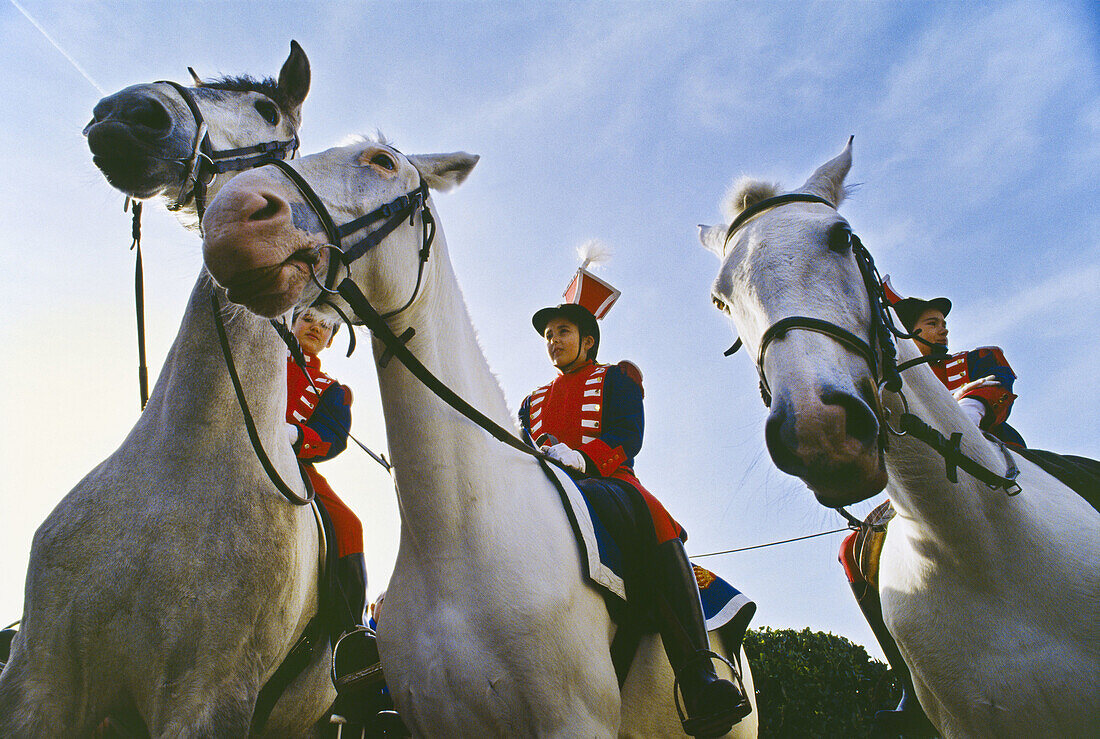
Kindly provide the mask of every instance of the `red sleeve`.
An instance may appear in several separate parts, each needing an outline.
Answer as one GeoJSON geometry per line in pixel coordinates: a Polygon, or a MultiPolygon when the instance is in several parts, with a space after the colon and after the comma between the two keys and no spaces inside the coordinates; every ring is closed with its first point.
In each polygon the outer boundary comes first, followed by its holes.
{"type": "Polygon", "coordinates": [[[613,448],[600,439],[595,439],[581,445],[579,450],[592,462],[601,477],[608,477],[626,462],[627,457],[621,445],[613,448]]]}
{"type": "Polygon", "coordinates": [[[973,389],[965,393],[963,397],[980,399],[986,406],[989,411],[983,419],[982,426],[987,429],[991,426],[1002,423],[1007,419],[1013,403],[1017,396],[1000,386],[996,385],[989,385],[973,389]]]}
{"type": "Polygon", "coordinates": [[[997,384],[975,388],[965,393],[962,397],[980,399],[986,406],[988,411],[983,420],[982,427],[987,429],[992,426],[1002,423],[1008,418],[1013,402],[1017,396],[1012,393],[1013,386],[1016,376],[999,347],[988,346],[972,350],[967,353],[968,376],[972,379],[990,376],[996,380],[997,384]]]}
{"type": "Polygon", "coordinates": [[[299,459],[306,461],[323,456],[329,451],[330,446],[330,442],[324,441],[318,433],[307,425],[297,424],[300,432],[300,438],[295,450],[299,459]]]}

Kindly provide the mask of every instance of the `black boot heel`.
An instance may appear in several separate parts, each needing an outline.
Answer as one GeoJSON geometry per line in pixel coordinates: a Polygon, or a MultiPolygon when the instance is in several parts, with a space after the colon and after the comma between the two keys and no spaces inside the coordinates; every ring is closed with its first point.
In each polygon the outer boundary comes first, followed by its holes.
{"type": "Polygon", "coordinates": [[[700,739],[724,736],[735,725],[751,713],[752,707],[747,697],[738,671],[730,661],[717,653],[707,650],[701,650],[676,673],[673,689],[676,707],[685,734],[700,739]],[[717,659],[728,665],[737,683],[718,677],[711,664],[711,659],[717,659]],[[694,686],[685,690],[685,684],[694,686]]]}

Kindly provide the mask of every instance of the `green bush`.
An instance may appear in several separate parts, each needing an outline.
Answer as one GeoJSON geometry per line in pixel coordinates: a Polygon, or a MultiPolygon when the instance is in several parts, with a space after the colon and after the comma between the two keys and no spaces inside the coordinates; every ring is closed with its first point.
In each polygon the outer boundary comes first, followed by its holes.
{"type": "Polygon", "coordinates": [[[774,629],[766,628],[746,633],[744,645],[751,667],[756,690],[760,724],[760,737],[866,737],[872,734],[872,719],[876,711],[894,708],[900,698],[900,688],[886,664],[871,658],[863,647],[839,636],[810,630],[774,629]]]}

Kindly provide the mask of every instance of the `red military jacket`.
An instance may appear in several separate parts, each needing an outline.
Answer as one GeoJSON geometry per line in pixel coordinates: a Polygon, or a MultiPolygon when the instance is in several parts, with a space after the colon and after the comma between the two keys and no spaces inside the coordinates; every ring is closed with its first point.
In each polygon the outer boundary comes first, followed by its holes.
{"type": "Polygon", "coordinates": [[[624,361],[612,366],[589,362],[572,372],[560,375],[553,381],[533,391],[520,406],[519,417],[524,431],[535,442],[546,433],[582,453],[587,459],[586,474],[621,480],[637,490],[648,508],[658,543],[675,538],[686,540],[687,533],[669,514],[662,505],[641,483],[633,472],[634,459],[640,450],[644,431],[643,395],[640,372],[634,364],[624,361]]]}
{"type": "Polygon", "coordinates": [[[644,415],[640,383],[622,366],[589,362],[572,372],[560,375],[551,382],[533,391],[523,402],[519,415],[524,429],[534,441],[547,434],[583,453],[601,477],[616,477],[638,485],[632,469],[635,457],[640,450],[644,431],[644,415]]]}
{"type": "Polygon", "coordinates": [[[1013,384],[1016,377],[999,347],[987,346],[973,350],[956,353],[939,362],[930,364],[937,378],[952,392],[968,382],[992,375],[998,383],[968,390],[963,397],[979,398],[990,409],[982,423],[984,429],[1004,423],[1017,396],[1012,393],[1013,384]]]}
{"type": "Polygon", "coordinates": [[[323,461],[337,455],[346,448],[351,419],[350,415],[351,391],[321,371],[319,358],[305,353],[307,376],[293,360],[288,357],[287,375],[288,381],[288,399],[286,417],[287,422],[295,425],[300,429],[299,442],[295,447],[299,459],[309,462],[323,461]]]}

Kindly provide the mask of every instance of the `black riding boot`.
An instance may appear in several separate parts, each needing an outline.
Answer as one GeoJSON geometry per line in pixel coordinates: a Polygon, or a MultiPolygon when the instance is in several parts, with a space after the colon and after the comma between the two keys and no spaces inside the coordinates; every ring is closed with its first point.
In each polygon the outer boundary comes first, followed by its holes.
{"type": "Polygon", "coordinates": [[[677,538],[658,545],[654,555],[655,598],[660,629],[666,652],[678,680],[687,715],[683,723],[685,733],[697,737],[717,737],[728,733],[731,727],[751,712],[751,704],[738,687],[728,680],[718,678],[709,651],[709,645],[698,588],[693,569],[681,542],[677,538]]]}
{"type": "Polygon", "coordinates": [[[341,598],[337,605],[340,610],[338,615],[341,635],[334,643],[333,660],[333,681],[338,693],[333,712],[361,724],[371,723],[380,711],[392,710],[392,704],[386,691],[374,632],[366,624],[366,570],[363,553],[344,556],[337,560],[337,577],[341,598]]]}
{"type": "Polygon", "coordinates": [[[916,696],[910,672],[892,636],[885,627],[879,593],[872,585],[865,581],[851,583],[852,590],[861,609],[901,686],[901,699],[895,709],[876,711],[873,721],[876,736],[932,737],[937,735],[937,731],[926,715],[916,696]]]}

